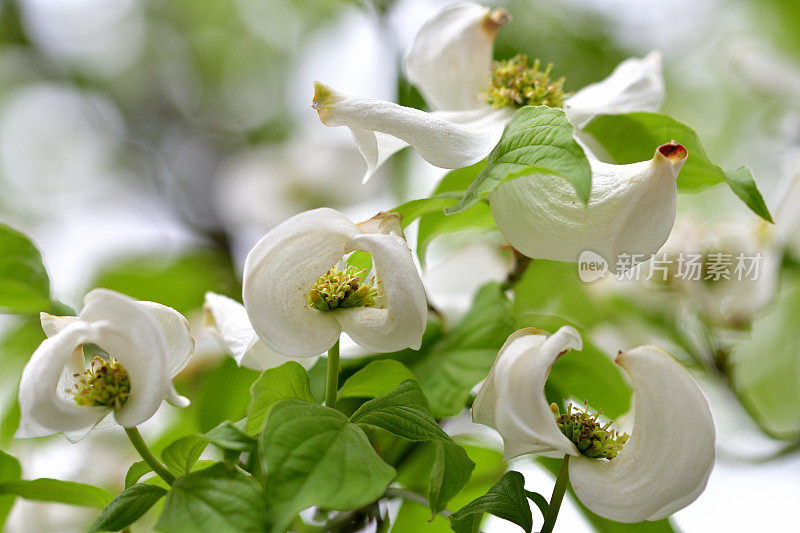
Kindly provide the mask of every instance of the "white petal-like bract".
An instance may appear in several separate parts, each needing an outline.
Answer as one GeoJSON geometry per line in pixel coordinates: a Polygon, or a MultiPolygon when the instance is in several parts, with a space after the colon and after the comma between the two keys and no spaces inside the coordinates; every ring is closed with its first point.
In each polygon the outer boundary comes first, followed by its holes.
{"type": "Polygon", "coordinates": [[[663,519],[694,501],[705,487],[715,460],[715,432],[713,418],[706,398],[687,370],[670,355],[655,346],[642,346],[620,354],[616,361],[630,376],[634,390],[635,419],[631,437],[617,456],[610,461],[582,458],[570,462],[570,480],[577,496],[593,513],[620,522],[634,522],[663,519]]]}
{"type": "Polygon", "coordinates": [[[626,165],[614,165],[590,159],[592,170],[592,185],[588,205],[584,205],[578,198],[572,185],[561,177],[542,175],[523,176],[502,184],[489,195],[492,214],[501,232],[513,247],[529,257],[577,263],[582,251],[592,251],[603,257],[613,272],[624,253],[634,258],[627,266],[646,260],[661,247],[669,236],[675,218],[677,202],[676,178],[688,154],[684,147],[676,143],[668,143],[657,148],[653,160],[626,165]]]}
{"type": "Polygon", "coordinates": [[[481,106],[480,93],[488,88],[492,65],[494,40],[498,32],[511,18],[502,8],[491,12],[489,8],[473,3],[462,3],[445,7],[422,27],[408,51],[404,61],[404,70],[409,81],[414,84],[431,107],[442,110],[468,110],[481,106]]]}
{"type": "Polygon", "coordinates": [[[495,428],[503,438],[506,460],[524,454],[558,451],[562,454],[578,455],[578,448],[558,429],[544,393],[544,386],[552,366],[559,357],[571,349],[582,350],[582,338],[573,327],[565,326],[552,335],[534,328],[521,329],[511,335],[500,350],[487,378],[476,397],[472,407],[473,421],[495,428]]]}
{"type": "Polygon", "coordinates": [[[367,162],[368,170],[365,179],[390,155],[405,144],[411,145],[420,156],[433,165],[444,168],[459,168],[471,165],[485,158],[499,141],[506,124],[515,111],[509,108],[496,110],[486,106],[464,111],[427,112],[382,100],[344,95],[321,83],[316,82],[313,104],[322,123],[330,127],[347,126],[352,131],[355,142],[367,162]],[[386,135],[399,139],[402,143],[389,140],[386,135]]]}
{"type": "Polygon", "coordinates": [[[267,347],[258,337],[250,323],[244,306],[229,297],[211,292],[207,292],[205,296],[204,311],[206,326],[218,339],[228,352],[236,361],[238,365],[260,371],[279,366],[288,361],[296,361],[307,369],[312,367],[316,362],[318,358],[306,357],[297,359],[285,356],[267,347]]]}
{"type": "Polygon", "coordinates": [[[640,111],[656,111],[660,108],[665,92],[662,71],[662,60],[660,52],[652,52],[643,58],[631,58],[621,62],[608,77],[596,83],[586,86],[565,100],[564,110],[568,118],[579,129],[598,114],[616,114],[640,111]]]}

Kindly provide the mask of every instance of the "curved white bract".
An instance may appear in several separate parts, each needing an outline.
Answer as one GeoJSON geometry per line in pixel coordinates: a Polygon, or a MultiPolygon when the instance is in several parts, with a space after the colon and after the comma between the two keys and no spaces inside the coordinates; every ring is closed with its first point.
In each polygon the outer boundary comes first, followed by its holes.
{"type": "Polygon", "coordinates": [[[503,439],[506,458],[532,453],[555,453],[570,456],[569,476],[576,495],[585,506],[598,515],[621,522],[663,519],[694,501],[704,489],[714,463],[715,428],[708,403],[700,388],[683,366],[661,349],[651,346],[642,346],[619,354],[616,361],[630,376],[634,391],[635,419],[631,435],[617,456],[610,460],[585,457],[561,432],[545,398],[544,386],[553,363],[571,348],[580,349],[582,345],[579,333],[566,325],[551,336],[533,328],[519,330],[510,336],[501,350],[473,405],[473,420],[498,430],[503,439]]]}
{"type": "Polygon", "coordinates": [[[501,232],[513,247],[528,257],[571,262],[576,262],[582,252],[589,250],[603,256],[613,272],[621,255],[637,256],[627,266],[648,259],[667,240],[674,222],[677,203],[677,176],[688,154],[684,147],[676,143],[669,143],[658,147],[652,160],[626,165],[613,165],[590,159],[592,170],[592,185],[588,205],[584,205],[578,198],[572,185],[561,177],[545,175],[534,175],[517,178],[502,184],[489,195],[492,214],[501,232]]]}
{"type": "Polygon", "coordinates": [[[494,428],[502,435],[507,459],[526,454],[557,450],[563,454],[577,455],[578,451],[574,444],[562,434],[556,425],[544,392],[544,386],[552,366],[558,358],[570,349],[582,350],[582,339],[574,328],[565,325],[552,335],[534,328],[521,329],[510,336],[500,350],[487,378],[476,397],[472,410],[474,421],[494,428]]]}
{"type": "Polygon", "coordinates": [[[243,288],[244,307],[254,330],[263,343],[273,351],[293,357],[313,357],[329,349],[338,341],[342,329],[358,343],[372,351],[389,352],[408,347],[419,348],[427,319],[427,305],[423,287],[406,242],[397,233],[401,228],[396,216],[384,213],[358,226],[334,209],[320,208],[296,215],[273,229],[256,244],[246,258],[243,288]],[[369,252],[373,259],[373,272],[381,294],[375,307],[338,308],[331,311],[321,311],[308,305],[309,292],[316,281],[347,254],[360,250],[369,252]]]}
{"type": "MultiPolygon", "coordinates": [[[[493,10],[474,3],[461,3],[446,7],[424,24],[407,52],[404,62],[405,75],[419,90],[432,110],[426,112],[385,101],[342,94],[317,81],[312,106],[317,110],[322,123],[328,126],[345,126],[350,129],[356,145],[367,163],[365,182],[382,163],[399,150],[410,144],[428,163],[444,168],[459,168],[473,164],[485,158],[496,145],[516,108],[494,109],[485,102],[483,93],[490,87],[494,40],[500,30],[512,19],[504,9],[493,10]]],[[[564,109],[569,120],[579,128],[597,114],[656,110],[663,99],[664,91],[660,54],[653,52],[643,59],[631,58],[620,64],[607,79],[588,86],[566,99],[564,109]]]]}
{"type": "Polygon", "coordinates": [[[404,58],[404,71],[409,81],[417,87],[424,98],[433,109],[450,110],[456,111],[474,109],[481,104],[480,93],[487,89],[493,58],[494,39],[500,30],[511,19],[505,10],[499,9],[492,11],[488,8],[474,3],[462,3],[445,7],[421,28],[404,58]]]}
{"type": "Polygon", "coordinates": [[[578,498],[594,513],[621,522],[663,519],[695,500],[705,487],[714,463],[715,453],[715,429],[708,402],[697,384],[683,367],[667,353],[654,346],[642,346],[618,355],[616,362],[630,375],[634,389],[635,421],[631,436],[617,457],[610,461],[595,460],[584,458],[570,462],[570,480],[578,498]]]}
{"type": "Polygon", "coordinates": [[[206,326],[225,348],[240,366],[260,371],[279,366],[288,361],[296,361],[307,369],[311,368],[317,361],[316,357],[291,358],[274,351],[265,345],[258,337],[250,323],[244,306],[229,297],[211,292],[205,294],[204,311],[206,326]]]}

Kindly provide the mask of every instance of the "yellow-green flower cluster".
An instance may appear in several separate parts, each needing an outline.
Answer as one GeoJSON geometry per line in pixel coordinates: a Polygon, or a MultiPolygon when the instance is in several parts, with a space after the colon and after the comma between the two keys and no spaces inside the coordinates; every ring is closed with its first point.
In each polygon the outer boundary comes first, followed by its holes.
{"type": "Polygon", "coordinates": [[[343,271],[333,267],[316,281],[310,290],[308,300],[308,306],[323,311],[328,311],[338,308],[369,307],[375,305],[375,298],[380,294],[375,284],[374,276],[368,282],[364,282],[363,277],[365,273],[350,265],[343,271]]]}
{"type": "Polygon", "coordinates": [[[74,399],[77,404],[83,406],[104,406],[117,410],[122,408],[130,395],[130,381],[128,373],[120,363],[112,359],[108,360],[96,355],[92,360],[88,369],[84,371],[82,375],[74,373],[74,377],[79,378],[78,382],[74,386],[74,390],[67,391],[74,395],[74,399]]]}
{"type": "Polygon", "coordinates": [[[602,426],[597,420],[599,413],[593,415],[587,412],[578,410],[572,411],[572,404],[568,405],[566,413],[560,414],[557,404],[553,403],[550,407],[556,419],[556,423],[564,435],[573,442],[583,455],[590,458],[604,458],[610,460],[617,456],[629,438],[628,434],[619,434],[615,429],[610,429],[611,421],[602,426]]]}
{"type": "Polygon", "coordinates": [[[530,67],[527,56],[522,53],[508,60],[495,61],[492,69],[490,85],[483,95],[484,100],[494,108],[533,106],[545,105],[551,107],[562,107],[565,95],[563,89],[564,77],[554,80],[550,78],[552,63],[541,69],[540,61],[536,59],[530,67]]]}

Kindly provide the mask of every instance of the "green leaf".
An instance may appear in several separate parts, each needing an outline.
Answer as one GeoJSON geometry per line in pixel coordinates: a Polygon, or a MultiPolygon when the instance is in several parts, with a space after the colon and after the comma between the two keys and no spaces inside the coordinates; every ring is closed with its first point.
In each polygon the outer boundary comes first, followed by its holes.
{"type": "MultiPolygon", "coordinates": [[[[469,457],[476,465],[467,484],[450,500],[449,509],[457,509],[483,494],[491,487],[492,483],[504,474],[505,466],[502,456],[499,452],[480,447],[464,444],[463,446],[469,457]]],[[[417,493],[425,493],[427,488],[426,484],[435,460],[438,446],[434,443],[426,443],[415,448],[414,452],[406,459],[398,469],[397,483],[417,493]]],[[[431,513],[427,506],[405,499],[392,526],[392,533],[415,533],[419,531],[451,532],[450,521],[441,514],[437,515],[431,521],[431,513]]]]}
{"type": "Polygon", "coordinates": [[[449,517],[452,529],[458,533],[478,533],[484,513],[489,513],[514,523],[529,533],[532,528],[532,516],[525,492],[523,475],[515,471],[509,471],[485,494],[474,500],[454,513],[449,517]]]}
{"type": "Polygon", "coordinates": [[[623,114],[600,115],[591,120],[583,129],[594,137],[611,158],[613,163],[625,164],[648,160],[652,158],[657,147],[672,140],[679,142],[688,150],[688,157],[678,177],[677,184],[679,190],[694,190],[727,182],[736,195],[758,215],[768,221],[772,220],[752,177],[746,167],[727,173],[711,162],[701,144],[697,133],[687,125],[665,114],[645,112],[635,112],[623,114]]]}
{"type": "Polygon", "coordinates": [[[429,507],[434,515],[446,508],[448,503],[468,482],[475,465],[469,458],[463,448],[454,442],[441,441],[435,441],[436,453],[431,473],[428,494],[429,507]]]}
{"type": "Polygon", "coordinates": [[[244,420],[235,423],[229,421],[225,421],[205,434],[205,435],[211,443],[226,450],[231,450],[241,452],[245,452],[254,449],[257,444],[257,440],[246,432],[244,427],[246,421],[244,420]]]}
{"type": "Polygon", "coordinates": [[[391,359],[372,361],[365,367],[354,374],[346,381],[339,392],[338,398],[354,397],[359,398],[374,398],[388,393],[395,389],[403,382],[410,379],[416,379],[414,375],[406,366],[399,362],[391,359]]]}
{"type": "Polygon", "coordinates": [[[6,225],[0,223],[0,312],[21,314],[34,313],[50,309],[50,282],[40,254],[36,247],[26,236],[6,225]]]}
{"type": "Polygon", "coordinates": [[[500,348],[507,338],[516,328],[516,322],[511,313],[511,304],[497,283],[493,282],[483,286],[476,295],[470,310],[454,328],[432,346],[424,358],[409,367],[417,377],[434,414],[438,418],[456,415],[463,409],[473,387],[486,378],[500,348]]]}
{"type": "MultiPolygon", "coordinates": [[[[488,205],[484,203],[479,203],[463,213],[457,214],[445,215],[444,210],[430,212],[420,217],[417,236],[417,255],[422,265],[425,266],[427,248],[434,238],[443,234],[467,230],[476,230],[481,231],[494,229],[496,226],[488,205]]],[[[472,166],[450,171],[441,180],[433,192],[434,196],[441,197],[453,195],[460,197],[486,165],[484,160],[472,166]]]]}
{"type": "Polygon", "coordinates": [[[436,194],[428,198],[417,199],[409,201],[394,208],[390,211],[401,214],[401,224],[403,228],[407,227],[409,224],[418,218],[430,213],[444,212],[445,209],[454,206],[462,195],[457,192],[446,192],[444,193],[436,194]]]}
{"type": "Polygon", "coordinates": [[[486,167],[472,183],[456,206],[447,210],[446,214],[459,213],[471,207],[505,181],[529,174],[545,174],[563,177],[573,185],[579,198],[584,204],[588,202],[591,184],[591,171],[589,163],[583,150],[573,137],[574,129],[563,110],[545,106],[523,107],[516,112],[506,128],[499,142],[489,155],[486,167]]]}
{"type": "MultiPolygon", "coordinates": [[[[16,458],[0,450],[0,484],[9,481],[15,481],[21,479],[21,468],[19,463],[16,458]]],[[[15,500],[15,495],[8,495],[0,496],[0,531],[3,531],[3,526],[15,500]]]]}
{"type": "Polygon", "coordinates": [[[80,506],[90,506],[104,508],[112,499],[111,493],[104,489],[91,485],[48,478],[41,478],[33,480],[19,480],[0,483],[0,495],[11,494],[30,500],[62,503],[80,506]]]}
{"type": "Polygon", "coordinates": [[[192,468],[208,445],[210,440],[207,437],[199,435],[190,435],[177,440],[164,449],[160,455],[165,464],[172,473],[178,476],[191,472],[192,468]]]}
{"type": "Polygon", "coordinates": [[[417,382],[412,380],[408,380],[399,385],[393,392],[366,402],[350,418],[351,422],[379,427],[397,436],[414,441],[440,440],[451,441],[450,437],[442,430],[432,415],[427,401],[417,382]]]}
{"type": "Polygon", "coordinates": [[[395,476],[395,470],[384,462],[376,453],[361,428],[350,422],[340,411],[290,398],[274,405],[269,413],[260,442],[260,454],[267,481],[266,494],[275,521],[273,531],[283,531],[297,512],[313,505],[335,510],[346,510],[358,508],[378,499],[395,476]]]}
{"type": "Polygon", "coordinates": [[[127,489],[134,485],[145,475],[153,471],[147,462],[142,460],[134,463],[130,466],[126,474],[124,484],[125,489],[127,489]]]}
{"type": "Polygon", "coordinates": [[[147,512],[167,491],[160,487],[149,484],[134,484],[115,497],[100,514],[91,526],[89,531],[117,531],[122,530],[132,524],[147,512]]]}
{"type": "Polygon", "coordinates": [[[209,531],[222,532],[263,532],[266,527],[266,518],[262,490],[254,479],[236,470],[229,471],[224,464],[218,463],[212,467],[180,477],[174,482],[167,495],[163,511],[156,525],[156,530],[165,532],[204,533],[209,531]]]}
{"type": "Polygon", "coordinates": [[[316,402],[310,390],[310,383],[308,373],[298,362],[289,361],[276,368],[265,370],[253,384],[250,389],[251,399],[247,412],[247,418],[246,431],[251,435],[259,433],[262,429],[268,413],[271,407],[281,400],[293,398],[312,403],[316,402]]]}
{"type": "Polygon", "coordinates": [[[386,395],[364,403],[351,417],[351,422],[370,425],[383,429],[397,436],[414,441],[436,441],[443,444],[437,448],[436,458],[430,477],[428,494],[431,511],[435,514],[444,509],[449,501],[467,482],[475,465],[469,458],[463,448],[456,444],[440,427],[433,416],[425,396],[416,381],[409,380],[404,382],[392,392],[386,395]]]}
{"type": "Polygon", "coordinates": [[[768,222],[775,223],[756,184],[750,168],[745,165],[735,170],[725,171],[725,178],[726,182],[734,193],[757,215],[768,222]]]}

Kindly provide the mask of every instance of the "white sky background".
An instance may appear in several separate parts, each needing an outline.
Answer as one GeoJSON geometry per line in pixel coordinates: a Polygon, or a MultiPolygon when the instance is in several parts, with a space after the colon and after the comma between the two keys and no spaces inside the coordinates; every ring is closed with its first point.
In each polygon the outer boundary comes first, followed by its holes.
{"type": "MultiPolygon", "coordinates": [[[[72,153],[82,154],[70,168],[76,177],[104,176],[104,182],[80,181],[81,190],[93,190],[95,195],[79,198],[65,189],[61,195],[52,194],[47,209],[62,213],[69,206],[68,216],[43,222],[37,216],[9,221],[32,235],[42,248],[56,294],[76,306],[93,269],[119,251],[174,250],[197,242],[190,232],[161,206],[109,176],[109,162],[96,149],[114,141],[117,115],[112,103],[97,99],[105,115],[101,129],[80,115],[46,114],[50,121],[33,120],[22,126],[7,100],[0,103],[0,133],[5,126],[39,139],[48,132],[69,140],[72,153]],[[58,116],[69,122],[61,125],[79,135],[59,135],[58,116]],[[103,198],[103,207],[96,208],[98,196],[103,198]]],[[[290,104],[313,142],[350,143],[346,128],[324,128],[309,108],[313,80],[318,79],[344,92],[394,99],[396,86],[391,67],[423,22],[446,2],[430,0],[400,0],[390,19],[390,28],[381,28],[355,7],[303,45],[306,57],[288,83],[298,88],[290,104]]],[[[724,402],[711,398],[719,422],[721,453],[707,489],[695,503],[675,515],[675,523],[686,533],[714,531],[739,532],[780,531],[797,522],[796,507],[800,493],[800,456],[757,465],[730,458],[733,452],[759,455],[773,447],[756,436],[743,418],[725,411],[724,402]]],[[[667,66],[688,83],[702,88],[707,79],[703,61],[712,61],[720,43],[748,24],[744,13],[735,8],[736,2],[725,2],[724,18],[720,18],[722,0],[673,0],[668,11],[681,14],[665,20],[653,16],[666,10],[664,0],[564,0],[568,3],[601,13],[618,28],[622,43],[639,55],[658,47],[664,52],[667,66]]],[[[40,38],[69,61],[87,60],[100,75],[111,75],[134,59],[141,44],[141,14],[133,1],[74,0],[67,4],[86,7],[68,26],[53,23],[47,16],[61,0],[30,0],[32,27],[40,38]],[[97,11],[98,4],[117,5],[119,10],[108,8],[97,11]],[[97,25],[85,13],[100,13],[97,25]]],[[[57,437],[34,456],[22,457],[26,475],[59,475],[54,465],[97,456],[90,441],[74,446],[57,437]]],[[[32,150],[24,135],[0,136],[0,165],[14,176],[43,176],[42,191],[49,187],[47,166],[20,168],[20,156],[32,150]]],[[[66,506],[19,502],[8,525],[11,532],[25,531],[31,513],[70,514],[66,506]]],[[[79,110],[83,100],[63,88],[35,87],[37,100],[22,102],[44,112],[55,102],[74,102],[79,110]]],[[[769,196],[774,184],[769,150],[777,150],[770,139],[754,139],[754,144],[766,154],[746,162],[765,171],[762,187],[769,196]]],[[[573,532],[591,531],[568,499],[562,508],[556,531],[573,532]]],[[[413,190],[421,195],[428,191],[442,171],[415,162],[413,190]]],[[[535,467],[524,468],[528,488],[549,495],[553,478],[535,467]]],[[[374,198],[346,212],[358,219],[386,207],[385,198],[374,198]]],[[[489,531],[518,531],[517,527],[492,518],[485,529],[489,531]]],[[[86,440],[102,442],[108,439],[93,435],[86,440]]],[[[64,476],[80,471],[64,467],[64,476]]],[[[710,102],[708,114],[720,112],[710,102]]]]}

